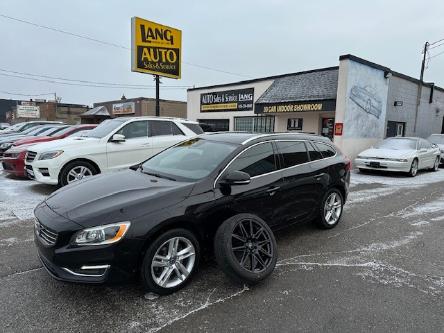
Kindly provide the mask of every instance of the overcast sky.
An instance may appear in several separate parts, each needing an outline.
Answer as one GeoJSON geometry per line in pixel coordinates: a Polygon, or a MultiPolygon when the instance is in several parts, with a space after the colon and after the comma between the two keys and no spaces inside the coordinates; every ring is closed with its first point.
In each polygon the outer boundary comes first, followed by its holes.
{"type": "MultiPolygon", "coordinates": [[[[97,39],[130,47],[130,20],[133,15],[181,29],[183,41],[183,58],[185,62],[239,74],[234,75],[208,70],[187,64],[182,65],[182,80],[162,79],[160,98],[186,100],[186,89],[163,88],[171,85],[194,86],[232,82],[240,80],[338,65],[338,55],[350,53],[408,75],[419,77],[421,52],[425,41],[433,42],[444,38],[444,0],[426,1],[353,1],[313,0],[309,1],[261,0],[244,1],[240,0],[201,1],[95,0],[44,0],[36,1],[0,0],[0,14],[48,26],[97,39]]],[[[120,98],[124,93],[127,98],[141,96],[154,97],[155,91],[151,88],[141,90],[72,86],[42,81],[36,81],[1,75],[10,73],[1,70],[5,70],[77,80],[124,84],[154,85],[152,76],[130,72],[130,51],[78,38],[11,20],[0,16],[0,98],[24,98],[4,93],[37,94],[55,92],[62,97],[62,102],[87,104],[120,98]]],[[[444,53],[431,59],[425,74],[425,79],[444,87],[444,53]]],[[[431,56],[444,51],[444,44],[431,50],[431,56]]]]}

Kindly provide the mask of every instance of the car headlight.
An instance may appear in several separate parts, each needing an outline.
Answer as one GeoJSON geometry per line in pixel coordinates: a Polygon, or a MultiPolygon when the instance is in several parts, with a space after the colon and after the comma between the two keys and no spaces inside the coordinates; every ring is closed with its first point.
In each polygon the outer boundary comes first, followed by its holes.
{"type": "Polygon", "coordinates": [[[130,226],[130,222],[120,222],[118,223],[112,224],[95,227],[82,230],[76,233],[73,238],[73,243],[76,245],[98,245],[111,244],[120,241],[124,236],[128,230],[130,226]]]}
{"type": "Polygon", "coordinates": [[[0,148],[5,149],[9,149],[12,145],[12,143],[10,142],[5,142],[7,143],[2,143],[0,146],[0,148]]]}
{"type": "Polygon", "coordinates": [[[55,158],[59,156],[63,153],[63,150],[59,150],[57,151],[53,151],[42,153],[39,158],[39,160],[44,160],[51,159],[55,158]]]}

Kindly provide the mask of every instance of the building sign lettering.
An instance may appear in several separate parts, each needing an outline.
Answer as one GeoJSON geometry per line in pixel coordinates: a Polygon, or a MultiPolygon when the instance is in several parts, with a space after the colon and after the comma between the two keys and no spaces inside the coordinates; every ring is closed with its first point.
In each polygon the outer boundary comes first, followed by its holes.
{"type": "Polygon", "coordinates": [[[322,100],[324,101],[304,102],[284,102],[280,103],[260,104],[255,104],[255,113],[276,113],[299,112],[322,111],[335,111],[335,100],[322,100]]]}
{"type": "Polygon", "coordinates": [[[200,103],[200,108],[201,112],[226,111],[249,111],[253,110],[254,92],[254,88],[248,88],[246,89],[241,89],[225,91],[206,93],[201,94],[200,103]]]}

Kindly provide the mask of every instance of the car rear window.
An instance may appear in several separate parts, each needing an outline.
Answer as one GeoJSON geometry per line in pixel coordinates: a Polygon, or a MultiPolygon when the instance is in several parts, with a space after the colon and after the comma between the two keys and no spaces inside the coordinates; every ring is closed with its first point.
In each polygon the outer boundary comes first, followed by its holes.
{"type": "Polygon", "coordinates": [[[290,167],[305,163],[307,163],[309,160],[307,149],[305,143],[302,141],[278,141],[276,143],[279,151],[282,157],[283,157],[284,167],[290,167]]]}
{"type": "Polygon", "coordinates": [[[200,134],[205,133],[199,124],[191,123],[181,123],[185,126],[192,131],[197,134],[200,134]]]}
{"type": "Polygon", "coordinates": [[[149,121],[149,136],[153,137],[154,136],[175,135],[184,135],[184,133],[178,128],[176,124],[170,121],[159,121],[155,120],[157,121],[149,121]]]}
{"type": "Polygon", "coordinates": [[[310,160],[313,161],[317,160],[322,159],[322,156],[320,152],[314,147],[312,143],[308,142],[306,142],[309,154],[310,160]]]}
{"type": "Polygon", "coordinates": [[[330,145],[318,142],[316,142],[315,145],[321,153],[323,158],[325,158],[332,157],[336,155],[336,153],[335,149],[331,146],[330,145]]]}

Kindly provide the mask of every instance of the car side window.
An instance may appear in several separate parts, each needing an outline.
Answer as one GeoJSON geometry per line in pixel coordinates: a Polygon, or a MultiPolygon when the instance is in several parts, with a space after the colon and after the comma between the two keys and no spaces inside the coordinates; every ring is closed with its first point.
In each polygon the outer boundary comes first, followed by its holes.
{"type": "Polygon", "coordinates": [[[316,142],[315,145],[321,153],[323,158],[333,157],[336,153],[336,152],[333,147],[329,145],[324,143],[316,142]]]}
{"type": "Polygon", "coordinates": [[[238,156],[235,159],[229,166],[225,172],[236,171],[242,171],[248,173],[252,177],[257,176],[271,172],[277,170],[275,157],[272,144],[270,142],[262,143],[247,149],[238,156]]]}
{"type": "Polygon", "coordinates": [[[154,136],[176,135],[184,135],[184,133],[180,130],[176,124],[170,121],[150,121],[149,124],[149,136],[153,137],[154,136]]]}
{"type": "Polygon", "coordinates": [[[307,147],[309,154],[310,160],[313,161],[322,159],[322,156],[320,152],[314,147],[313,143],[309,142],[306,142],[307,147]]]}
{"type": "Polygon", "coordinates": [[[148,126],[147,121],[135,121],[126,125],[117,132],[116,134],[120,134],[124,135],[126,139],[138,138],[143,137],[147,137],[148,135],[148,126]]]}
{"type": "Polygon", "coordinates": [[[308,152],[305,143],[302,141],[277,141],[276,144],[281,155],[284,163],[284,167],[286,168],[294,166],[305,163],[309,162],[308,152]]]}

